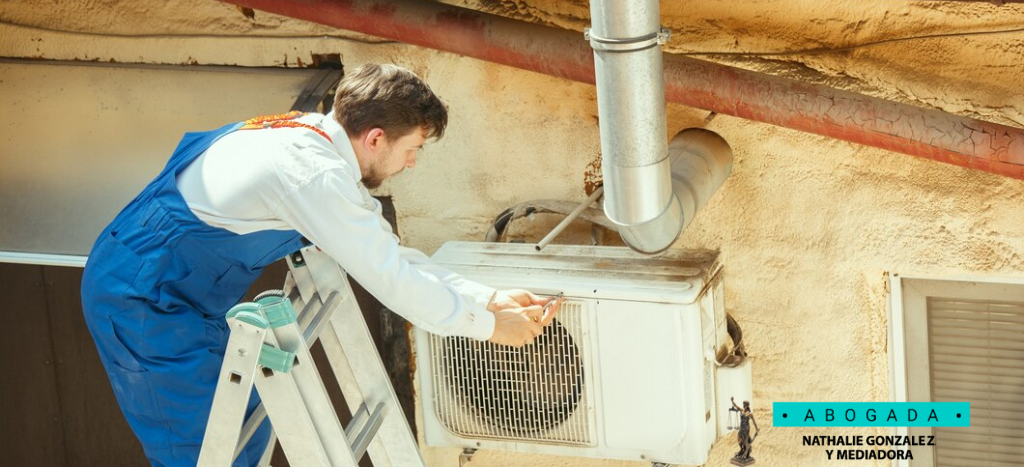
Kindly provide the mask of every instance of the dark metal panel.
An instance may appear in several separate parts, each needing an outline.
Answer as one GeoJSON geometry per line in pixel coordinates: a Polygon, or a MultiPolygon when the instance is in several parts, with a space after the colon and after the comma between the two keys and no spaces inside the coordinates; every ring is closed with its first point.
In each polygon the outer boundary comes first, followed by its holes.
{"type": "MultiPolygon", "coordinates": [[[[78,268],[0,263],[0,280],[13,292],[1,315],[23,339],[0,339],[0,370],[5,376],[0,382],[0,451],[4,457],[4,465],[99,467],[113,465],[146,465],[142,449],[120,412],[82,315],[80,292],[82,269],[78,268]]],[[[358,284],[353,283],[356,296],[409,420],[414,420],[411,357],[405,321],[388,311],[358,284]]],[[[281,288],[288,268],[281,260],[267,267],[245,296],[246,301],[265,290],[281,288]]],[[[342,423],[347,423],[351,418],[337,385],[330,377],[324,379],[342,423]]],[[[312,351],[319,367],[329,368],[321,347],[318,343],[312,351]]],[[[390,199],[382,198],[386,218],[395,226],[396,220],[390,199]]],[[[278,451],[272,465],[283,467],[288,465],[278,451]]],[[[359,465],[370,467],[372,462],[366,456],[359,465]]]]}
{"type": "Polygon", "coordinates": [[[7,330],[6,337],[0,340],[0,404],[0,464],[14,466],[53,467],[68,465],[61,426],[59,404],[42,267],[33,265],[0,264],[0,282],[7,292],[0,314],[7,330]]]}
{"type": "Polygon", "coordinates": [[[146,465],[147,461],[139,443],[122,415],[99,357],[93,340],[85,324],[80,297],[81,281],[83,270],[79,268],[43,266],[57,374],[57,385],[62,413],[61,415],[69,465],[76,467],[104,467],[114,465],[146,465]]]}
{"type": "MultiPolygon", "coordinates": [[[[341,69],[322,69],[308,81],[305,87],[293,105],[291,110],[295,111],[310,112],[317,112],[321,103],[327,103],[327,96],[332,95],[330,92],[339,82],[344,74],[341,69]]],[[[332,109],[324,108],[323,113],[327,113],[332,109]]]]}
{"type": "Polygon", "coordinates": [[[413,365],[414,356],[409,335],[412,325],[402,317],[378,304],[382,311],[378,313],[380,317],[381,338],[377,341],[385,365],[406,418],[415,437],[417,433],[415,410],[415,397],[416,391],[413,382],[413,373],[415,369],[413,365]]]}
{"type": "MultiPolygon", "coordinates": [[[[0,370],[5,376],[0,381],[0,446],[5,465],[96,467],[114,465],[146,465],[142,449],[120,411],[83,318],[80,295],[81,268],[0,263],[0,281],[13,291],[1,315],[23,339],[0,339],[0,370]]],[[[358,284],[353,283],[357,299],[409,420],[414,421],[411,356],[406,321],[388,311],[358,284]]],[[[244,297],[248,301],[261,291],[281,288],[288,268],[281,260],[266,268],[244,297]]],[[[351,418],[337,385],[330,377],[324,379],[342,423],[347,423],[351,418]]],[[[392,201],[381,197],[386,219],[394,226],[397,222],[392,201]]],[[[312,350],[319,367],[329,368],[321,347],[318,343],[312,350]]],[[[278,451],[272,465],[283,467],[288,465],[278,451]]],[[[372,462],[366,456],[359,465],[370,467],[372,462]]]]}

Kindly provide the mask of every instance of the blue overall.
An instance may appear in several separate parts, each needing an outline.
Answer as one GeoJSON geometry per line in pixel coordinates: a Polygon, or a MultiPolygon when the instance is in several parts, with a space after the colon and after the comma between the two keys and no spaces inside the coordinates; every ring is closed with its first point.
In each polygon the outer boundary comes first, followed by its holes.
{"type": "MultiPolygon", "coordinates": [[[[296,231],[268,230],[241,235],[207,225],[190,211],[176,186],[177,175],[220,137],[240,128],[240,122],[210,132],[186,134],[161,173],[125,208],[100,235],[91,252],[82,280],[82,300],[85,317],[122,411],[154,466],[180,467],[196,465],[228,336],[225,313],[240,300],[265,266],[301,248],[304,241],[296,231]]],[[[233,466],[256,466],[269,439],[270,425],[265,422],[233,466]]],[[[254,392],[249,404],[249,414],[260,401],[254,392]]]]}

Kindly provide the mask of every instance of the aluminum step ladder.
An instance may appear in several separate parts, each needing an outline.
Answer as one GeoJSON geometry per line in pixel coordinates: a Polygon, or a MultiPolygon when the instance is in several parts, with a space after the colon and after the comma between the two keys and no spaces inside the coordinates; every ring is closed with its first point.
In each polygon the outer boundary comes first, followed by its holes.
{"type": "Polygon", "coordinates": [[[312,245],[288,257],[289,269],[283,292],[260,295],[255,302],[236,305],[227,315],[230,334],[197,467],[229,467],[265,418],[270,417],[274,432],[259,465],[268,466],[275,443],[279,441],[291,466],[355,467],[367,450],[375,467],[426,467],[344,272],[333,259],[312,245]],[[321,342],[353,418],[348,427],[342,427],[309,350],[318,338],[321,342]],[[263,402],[248,419],[244,420],[253,384],[263,402]]]}

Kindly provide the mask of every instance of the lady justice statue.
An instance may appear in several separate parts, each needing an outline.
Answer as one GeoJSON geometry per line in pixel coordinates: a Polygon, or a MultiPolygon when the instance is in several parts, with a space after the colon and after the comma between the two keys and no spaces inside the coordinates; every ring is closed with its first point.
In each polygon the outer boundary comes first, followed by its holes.
{"type": "Polygon", "coordinates": [[[755,459],[751,457],[752,445],[759,432],[759,429],[751,409],[749,401],[743,401],[743,407],[741,410],[736,404],[733,398],[730,398],[734,407],[729,410],[733,412],[738,412],[738,427],[739,425],[738,440],[740,451],[731,459],[731,463],[738,466],[747,466],[755,463],[755,459]],[[752,421],[756,431],[752,438],[749,434],[749,425],[752,421]]]}

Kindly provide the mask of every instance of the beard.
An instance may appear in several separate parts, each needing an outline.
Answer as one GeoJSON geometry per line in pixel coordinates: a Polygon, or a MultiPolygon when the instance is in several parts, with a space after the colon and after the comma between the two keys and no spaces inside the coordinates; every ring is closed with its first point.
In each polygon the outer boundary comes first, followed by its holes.
{"type": "Polygon", "coordinates": [[[386,177],[384,177],[374,171],[370,173],[363,177],[361,181],[365,188],[372,190],[380,187],[380,186],[384,181],[386,177]]]}
{"type": "Polygon", "coordinates": [[[362,177],[361,181],[366,189],[377,189],[386,179],[395,174],[388,174],[382,166],[384,165],[383,161],[389,161],[394,159],[394,155],[393,150],[387,150],[381,157],[377,159],[377,163],[372,165],[368,168],[367,173],[362,177]]]}

